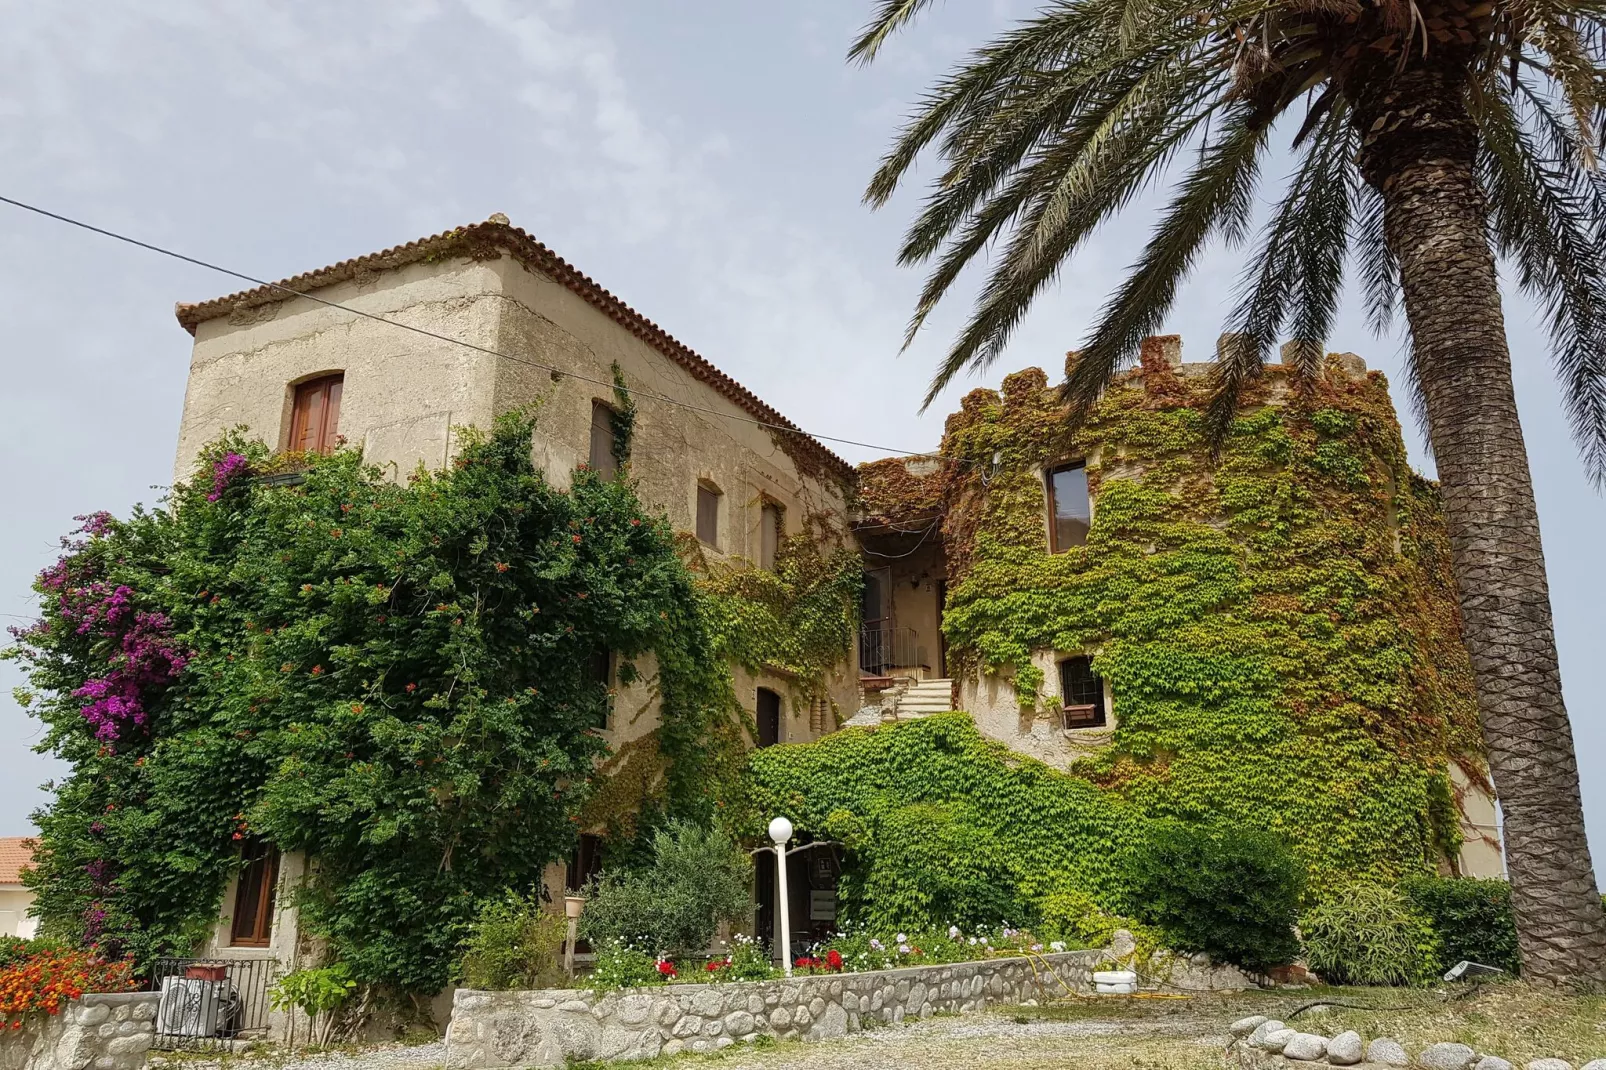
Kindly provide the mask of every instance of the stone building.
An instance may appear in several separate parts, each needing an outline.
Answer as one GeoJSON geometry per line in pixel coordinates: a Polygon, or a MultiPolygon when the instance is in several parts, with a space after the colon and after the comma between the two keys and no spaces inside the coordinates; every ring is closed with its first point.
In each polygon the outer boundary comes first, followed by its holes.
{"type": "MultiPolygon", "coordinates": [[[[780,540],[824,519],[846,536],[854,470],[763,401],[501,216],[283,280],[280,284],[178,307],[175,314],[195,340],[174,466],[175,481],[188,479],[203,445],[239,425],[278,449],[327,451],[342,441],[360,444],[364,458],[396,479],[447,464],[454,447],[454,427],[488,427],[498,413],[538,405],[534,460],[550,482],[564,487],[581,463],[611,472],[616,382],[624,384],[635,407],[630,472],[645,507],[665,513],[677,530],[695,536],[709,561],[772,564],[780,540]]],[[[302,872],[302,860],[268,855],[249,864],[228,890],[210,954],[294,961],[298,950],[289,888],[302,872]]],[[[786,675],[734,669],[738,698],[755,719],[760,744],[809,740],[836,726],[829,705],[852,711],[860,698],[851,650],[827,685],[829,701],[799,702],[786,675]]],[[[617,751],[656,727],[650,662],[642,662],[642,680],[619,688],[606,735],[617,751]]],[[[584,836],[578,856],[551,875],[549,885],[574,884],[597,864],[596,840],[584,836]]]]}
{"type": "Polygon", "coordinates": [[[1330,856],[1335,869],[1395,871],[1406,862],[1392,846],[1424,839],[1416,820],[1437,822],[1441,868],[1469,875],[1501,876],[1499,843],[1436,490],[1410,470],[1384,379],[1353,354],[1330,355],[1323,382],[1301,394],[1278,364],[1254,388],[1214,463],[1204,433],[1211,363],[1183,364],[1179,337],[1146,339],[1140,367],[1122,377],[1073,432],[1058,393],[1038,368],[1008,376],[1001,391],[976,390],[949,419],[939,454],[861,465],[859,534],[867,569],[861,665],[867,703],[855,721],[865,725],[952,709],[967,711],[983,733],[1051,765],[1075,771],[1165,811],[1200,819],[1229,814],[1313,840],[1350,826],[1366,847],[1330,856]],[[1380,790],[1400,796],[1359,817],[1380,790]],[[1326,808],[1301,802],[1314,792],[1332,802],[1326,808]]]}

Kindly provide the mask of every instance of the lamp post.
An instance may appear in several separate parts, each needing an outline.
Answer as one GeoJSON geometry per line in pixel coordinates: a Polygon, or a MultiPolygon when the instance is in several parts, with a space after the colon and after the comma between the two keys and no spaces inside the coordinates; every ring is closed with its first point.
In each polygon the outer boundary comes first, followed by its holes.
{"type": "Polygon", "coordinates": [[[773,842],[776,856],[777,874],[776,888],[777,892],[776,924],[784,974],[790,976],[793,968],[790,943],[790,923],[786,863],[787,853],[786,846],[793,834],[793,825],[785,816],[777,816],[769,823],[768,832],[773,842]]]}
{"type": "Polygon", "coordinates": [[[567,976],[574,977],[574,965],[575,947],[578,935],[578,922],[586,902],[583,896],[569,895],[564,898],[565,913],[567,920],[567,937],[564,961],[567,976]]]}

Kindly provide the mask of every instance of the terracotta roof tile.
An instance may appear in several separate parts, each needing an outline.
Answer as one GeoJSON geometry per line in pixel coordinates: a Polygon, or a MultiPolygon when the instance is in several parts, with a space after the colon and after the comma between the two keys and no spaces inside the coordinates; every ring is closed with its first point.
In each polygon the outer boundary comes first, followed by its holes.
{"type": "MultiPolygon", "coordinates": [[[[278,281],[278,286],[305,292],[351,279],[357,276],[450,256],[495,260],[505,251],[528,268],[557,281],[747,412],[751,417],[798,433],[777,436],[799,452],[792,457],[805,467],[821,467],[845,481],[853,481],[854,471],[850,465],[727,375],[525,232],[498,219],[462,227],[278,281]]],[[[193,335],[199,323],[243,309],[285,299],[287,295],[269,285],[198,303],[176,305],[176,318],[193,335]]]]}
{"type": "Polygon", "coordinates": [[[32,861],[35,841],[32,837],[2,837],[0,841],[0,884],[20,884],[20,871],[32,861]]]}

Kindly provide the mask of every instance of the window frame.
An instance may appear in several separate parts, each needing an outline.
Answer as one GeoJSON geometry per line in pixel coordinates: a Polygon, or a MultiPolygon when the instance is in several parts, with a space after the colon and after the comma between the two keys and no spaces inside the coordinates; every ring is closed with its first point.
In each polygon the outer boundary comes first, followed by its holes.
{"type": "Polygon", "coordinates": [[[613,709],[613,691],[616,667],[614,661],[614,651],[605,647],[598,647],[590,656],[588,668],[592,682],[601,684],[605,691],[605,701],[601,724],[595,724],[591,726],[594,731],[605,732],[611,730],[613,709]]]}
{"type": "Polygon", "coordinates": [[[759,686],[755,693],[755,727],[754,746],[756,750],[784,743],[785,715],[784,703],[779,692],[767,687],[759,686]],[[768,742],[764,741],[765,695],[770,697],[774,703],[774,738],[768,742]]]}
{"type": "Polygon", "coordinates": [[[593,398],[589,428],[588,451],[588,465],[603,478],[610,479],[618,474],[619,465],[613,451],[617,429],[615,423],[618,413],[616,408],[600,398],[593,398]],[[599,431],[606,431],[606,447],[598,457],[599,431]],[[605,423],[599,425],[599,415],[606,413],[605,423]]]}
{"type": "Polygon", "coordinates": [[[780,550],[785,538],[785,527],[786,507],[773,499],[765,497],[760,500],[759,551],[757,558],[759,566],[768,571],[775,571],[780,550]]]}
{"type": "Polygon", "coordinates": [[[694,516],[694,528],[697,539],[703,545],[715,550],[719,550],[720,515],[724,494],[715,484],[706,480],[699,480],[696,485],[694,516]],[[704,533],[705,509],[705,495],[709,509],[708,518],[712,527],[712,531],[704,533]]]}
{"type": "Polygon", "coordinates": [[[254,840],[241,848],[241,858],[247,862],[237,873],[233,910],[229,927],[229,946],[263,948],[271,944],[280,860],[279,852],[273,845],[261,840],[254,840]],[[242,920],[252,899],[256,901],[251,928],[242,933],[242,920]],[[259,856],[247,858],[247,852],[260,851],[259,856]]]}
{"type": "Polygon", "coordinates": [[[1087,465],[1085,459],[1063,462],[1044,469],[1044,487],[1046,504],[1049,548],[1051,553],[1058,554],[1086,545],[1091,528],[1093,512],[1093,502],[1090,484],[1087,477],[1087,465]],[[1087,525],[1083,532],[1081,541],[1061,546],[1060,539],[1058,509],[1059,497],[1055,484],[1055,478],[1064,472],[1082,471],[1083,491],[1086,503],[1087,525]]]}
{"type": "MultiPolygon", "coordinates": [[[[1073,654],[1060,659],[1057,665],[1059,679],[1061,706],[1061,727],[1068,731],[1108,727],[1110,716],[1110,697],[1107,682],[1092,667],[1092,656],[1085,654],[1073,654]],[[1072,703],[1073,696],[1069,692],[1067,674],[1070,666],[1079,662],[1085,664],[1088,677],[1097,685],[1096,701],[1089,703],[1083,701],[1072,703]],[[1089,716],[1081,712],[1089,709],[1094,712],[1089,716]],[[1074,720],[1072,710],[1077,711],[1074,720]]],[[[1079,693],[1075,698],[1084,699],[1090,696],[1079,693]]]]}
{"type": "Polygon", "coordinates": [[[343,396],[344,370],[324,373],[300,380],[290,385],[290,411],[286,435],[285,450],[292,453],[327,454],[334,450],[340,437],[339,424],[343,396]],[[318,416],[318,426],[314,431],[311,427],[311,398],[321,394],[318,416]],[[312,436],[311,444],[306,443],[310,432],[312,436]]]}

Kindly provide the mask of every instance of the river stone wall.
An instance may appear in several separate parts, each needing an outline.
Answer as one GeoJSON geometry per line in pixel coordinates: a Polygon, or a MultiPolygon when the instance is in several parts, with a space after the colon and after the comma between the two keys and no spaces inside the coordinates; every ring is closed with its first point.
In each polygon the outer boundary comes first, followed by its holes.
{"type": "Polygon", "coordinates": [[[159,993],[121,993],[117,994],[87,994],[69,1003],[58,1015],[30,1016],[21,1029],[0,1031],[0,1070],[140,1070],[153,1041],[159,993]]]}
{"type": "Polygon", "coordinates": [[[891,1023],[946,1012],[971,1012],[993,1003],[1014,1004],[1092,991],[1091,971],[1107,952],[1084,949],[1029,958],[1000,959],[862,973],[801,976],[788,980],[719,984],[683,984],[598,995],[585,989],[495,992],[458,989],[446,1038],[446,1065],[454,1070],[483,1070],[519,1066],[560,1066],[567,1062],[594,1059],[646,1059],[685,1051],[708,1052],[763,1035],[815,1041],[858,1031],[868,1022],[891,1023]]]}

